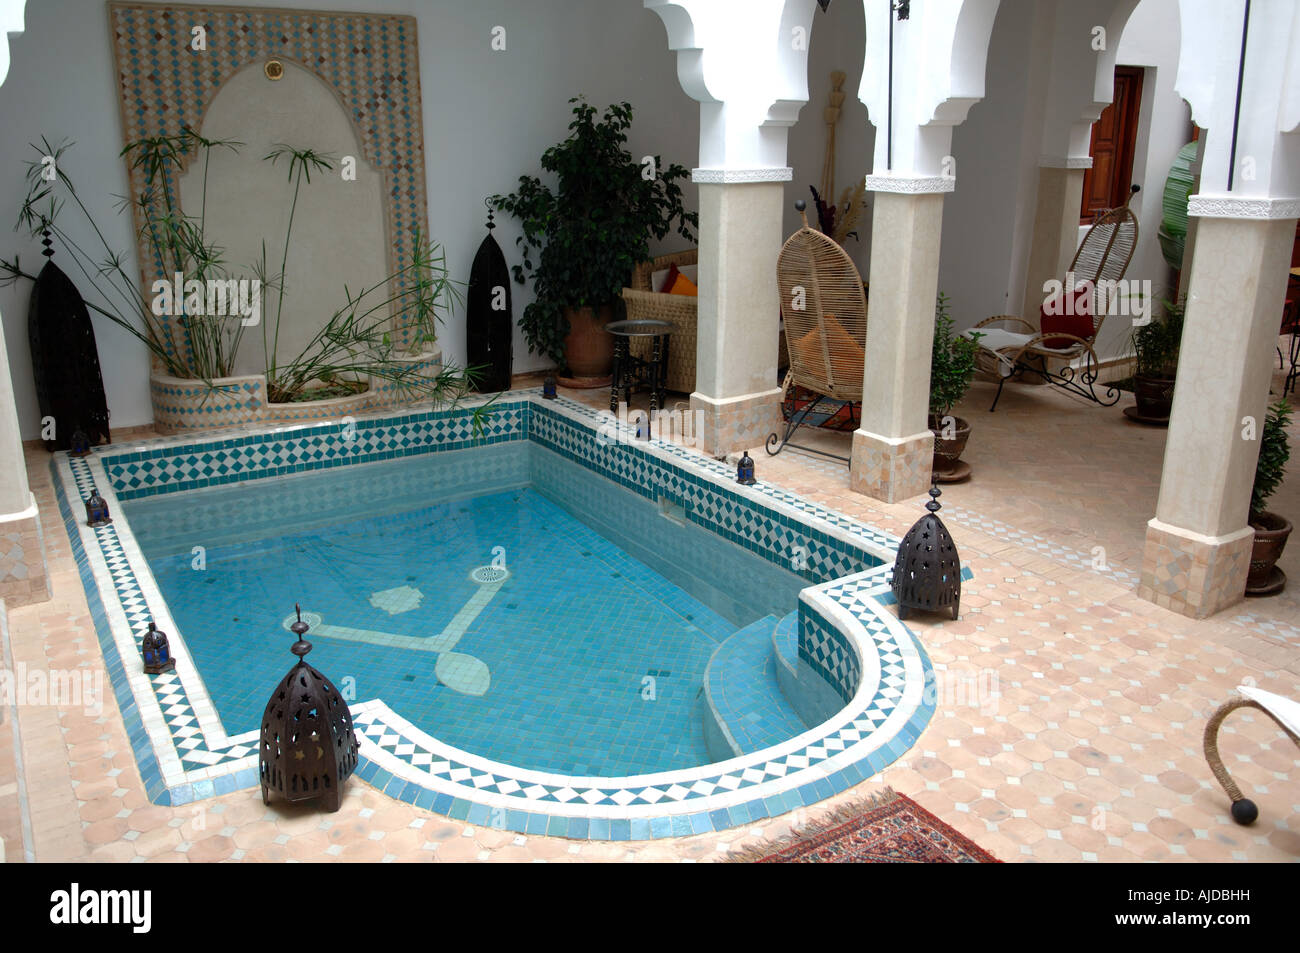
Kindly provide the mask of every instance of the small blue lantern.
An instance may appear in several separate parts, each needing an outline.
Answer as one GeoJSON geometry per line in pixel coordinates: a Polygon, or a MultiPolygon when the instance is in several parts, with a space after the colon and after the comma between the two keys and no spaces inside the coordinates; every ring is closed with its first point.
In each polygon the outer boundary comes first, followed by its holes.
{"type": "Polygon", "coordinates": [[[87,517],[87,525],[93,528],[98,528],[111,524],[113,521],[109,513],[109,509],[106,502],[95,488],[85,502],[87,517]]]}
{"type": "Polygon", "coordinates": [[[557,398],[557,388],[556,379],[552,376],[547,376],[543,382],[542,395],[544,399],[552,400],[557,398]]]}
{"type": "Polygon", "coordinates": [[[87,456],[90,452],[90,447],[89,438],[79,426],[74,432],[70,439],[69,452],[69,456],[80,457],[87,456]]]}
{"type": "Polygon", "coordinates": [[[636,416],[636,438],[648,440],[651,436],[651,425],[649,415],[639,411],[636,416]]]}
{"type": "Polygon", "coordinates": [[[168,638],[165,633],[157,629],[155,623],[150,622],[147,631],[142,640],[142,652],[144,663],[144,671],[148,674],[157,674],[174,669],[175,663],[170,651],[168,638]]]}
{"type": "Polygon", "coordinates": [[[756,484],[755,473],[755,465],[753,460],[746,450],[738,463],[737,472],[737,482],[743,485],[751,486],[756,484]]]}

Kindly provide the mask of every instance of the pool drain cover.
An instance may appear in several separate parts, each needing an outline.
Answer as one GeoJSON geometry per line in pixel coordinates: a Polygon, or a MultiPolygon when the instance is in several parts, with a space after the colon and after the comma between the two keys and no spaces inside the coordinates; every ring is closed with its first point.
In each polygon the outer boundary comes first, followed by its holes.
{"type": "Polygon", "coordinates": [[[509,576],[509,570],[487,565],[478,567],[470,572],[469,577],[474,582],[482,585],[503,583],[509,576]]]}

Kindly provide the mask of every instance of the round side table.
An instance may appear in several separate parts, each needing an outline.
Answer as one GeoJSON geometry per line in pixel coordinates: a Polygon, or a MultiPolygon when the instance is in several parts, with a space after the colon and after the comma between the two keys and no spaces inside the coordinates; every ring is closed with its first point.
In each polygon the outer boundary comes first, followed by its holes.
{"type": "Polygon", "coordinates": [[[650,410],[655,411],[661,409],[665,398],[665,384],[667,375],[669,338],[672,327],[668,322],[656,320],[622,320],[609,323],[604,328],[615,337],[610,409],[617,414],[620,401],[629,402],[633,389],[640,386],[648,388],[650,395],[650,410]],[[632,338],[651,338],[651,354],[649,359],[638,358],[630,353],[632,338]]]}

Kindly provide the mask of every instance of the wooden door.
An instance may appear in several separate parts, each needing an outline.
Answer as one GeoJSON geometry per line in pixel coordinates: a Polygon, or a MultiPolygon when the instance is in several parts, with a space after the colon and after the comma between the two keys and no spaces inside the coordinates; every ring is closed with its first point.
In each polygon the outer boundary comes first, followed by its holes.
{"type": "Polygon", "coordinates": [[[1135,146],[1138,129],[1144,72],[1143,68],[1120,66],[1115,71],[1113,102],[1104,111],[1093,127],[1090,151],[1094,161],[1093,167],[1085,172],[1080,224],[1090,224],[1099,212],[1121,206],[1128,200],[1132,181],[1135,146]]]}

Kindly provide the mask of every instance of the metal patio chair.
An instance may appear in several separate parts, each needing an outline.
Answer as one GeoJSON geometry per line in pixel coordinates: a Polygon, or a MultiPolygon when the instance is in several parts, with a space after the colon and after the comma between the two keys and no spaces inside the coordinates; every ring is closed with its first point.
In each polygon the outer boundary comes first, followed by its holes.
{"type": "MultiPolygon", "coordinates": [[[[1126,273],[1138,241],[1138,221],[1126,202],[1123,206],[1101,213],[1084,237],[1067,271],[1079,282],[1092,284],[1092,332],[1085,337],[1061,332],[1044,333],[1019,316],[1005,315],[990,317],[969,330],[981,332],[977,362],[980,370],[998,379],[998,390],[989,412],[994,411],[1008,379],[1031,377],[1107,407],[1119,402],[1120,390],[1108,385],[1102,397],[1095,390],[1100,366],[1093,346],[1112,303],[1109,294],[1126,273]],[[1048,347],[1048,341],[1062,346],[1048,347]]],[[[1075,289],[1063,288],[1066,297],[1075,289]]],[[[1129,198],[1140,190],[1134,186],[1129,198]]]]}

